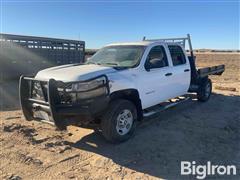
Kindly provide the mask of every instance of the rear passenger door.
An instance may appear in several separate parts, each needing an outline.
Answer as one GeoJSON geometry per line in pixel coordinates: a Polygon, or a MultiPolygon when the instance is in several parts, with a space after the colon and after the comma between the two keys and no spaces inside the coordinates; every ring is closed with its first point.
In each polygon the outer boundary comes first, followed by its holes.
{"type": "Polygon", "coordinates": [[[169,51],[172,61],[173,68],[173,72],[172,76],[173,76],[172,80],[174,81],[173,86],[172,88],[176,90],[173,92],[177,93],[173,96],[176,96],[174,97],[186,94],[190,85],[190,76],[191,78],[190,70],[190,66],[186,56],[181,46],[177,45],[168,45],[169,51]]]}

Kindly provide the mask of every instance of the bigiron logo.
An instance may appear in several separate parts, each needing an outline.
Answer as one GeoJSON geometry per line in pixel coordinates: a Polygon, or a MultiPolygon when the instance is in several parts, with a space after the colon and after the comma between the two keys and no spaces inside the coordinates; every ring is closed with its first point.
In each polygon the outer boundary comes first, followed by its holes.
{"type": "Polygon", "coordinates": [[[226,165],[228,166],[222,165],[214,165],[209,161],[204,165],[197,165],[195,161],[190,162],[186,161],[181,161],[181,175],[192,175],[196,176],[197,179],[204,179],[208,176],[221,175],[236,175],[237,173],[237,169],[235,165],[226,165]]]}

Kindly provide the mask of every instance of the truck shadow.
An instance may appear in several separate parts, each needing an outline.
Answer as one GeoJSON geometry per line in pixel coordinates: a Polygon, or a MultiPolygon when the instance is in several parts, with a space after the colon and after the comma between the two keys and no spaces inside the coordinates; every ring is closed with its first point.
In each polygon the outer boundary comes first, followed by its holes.
{"type": "MultiPolygon", "coordinates": [[[[220,164],[240,166],[240,115],[238,107],[240,107],[240,96],[226,96],[219,94],[213,94],[210,100],[205,103],[199,103],[194,98],[184,103],[173,108],[160,113],[154,117],[146,119],[139,124],[135,136],[125,143],[117,144],[110,144],[98,133],[92,133],[84,137],[75,143],[68,142],[72,147],[98,154],[110,159],[117,164],[121,166],[129,169],[156,177],[167,179],[188,179],[193,177],[180,175],[181,161],[196,161],[196,164],[206,164],[207,161],[211,161],[212,164],[220,164]]],[[[214,176],[214,178],[227,178],[223,176],[218,177],[214,176]]],[[[235,176],[234,179],[240,179],[235,176]]]]}

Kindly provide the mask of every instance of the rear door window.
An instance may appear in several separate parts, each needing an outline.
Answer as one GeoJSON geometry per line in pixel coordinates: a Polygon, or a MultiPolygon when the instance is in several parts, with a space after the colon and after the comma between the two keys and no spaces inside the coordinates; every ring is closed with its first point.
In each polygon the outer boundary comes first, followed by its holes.
{"type": "Polygon", "coordinates": [[[186,62],[185,54],[183,52],[182,48],[180,46],[174,45],[169,45],[168,48],[169,46],[169,50],[171,55],[172,61],[174,66],[185,64],[186,62]]]}

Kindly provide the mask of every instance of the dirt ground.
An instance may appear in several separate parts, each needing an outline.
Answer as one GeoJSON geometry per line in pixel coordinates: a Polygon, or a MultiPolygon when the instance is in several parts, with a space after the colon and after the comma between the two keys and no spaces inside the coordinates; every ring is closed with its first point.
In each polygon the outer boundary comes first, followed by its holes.
{"type": "MultiPolygon", "coordinates": [[[[198,66],[204,66],[222,64],[226,64],[226,71],[222,76],[216,77],[211,77],[213,84],[213,93],[211,99],[205,103],[201,103],[197,102],[195,96],[191,96],[191,100],[146,119],[139,123],[137,130],[133,138],[124,143],[115,145],[107,143],[100,133],[92,130],[74,127],[70,126],[66,132],[55,131],[53,126],[34,121],[25,121],[19,108],[17,97],[18,87],[16,82],[5,82],[0,84],[1,96],[0,103],[1,107],[0,118],[1,123],[0,132],[0,141],[1,145],[0,158],[0,179],[106,179],[192,179],[194,176],[180,176],[180,161],[196,161],[197,164],[205,164],[210,161],[214,164],[236,165],[239,171],[240,165],[240,75],[240,59],[239,54],[224,54],[224,53],[212,54],[202,53],[197,55],[197,62],[198,66]]],[[[240,173],[236,176],[229,177],[207,176],[211,179],[240,179],[240,173]]]]}

